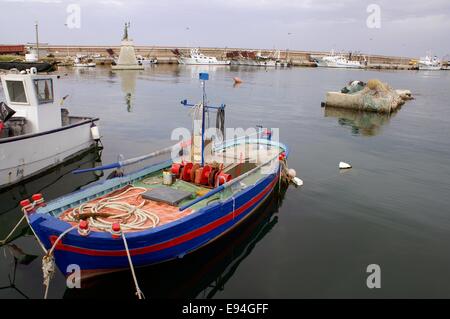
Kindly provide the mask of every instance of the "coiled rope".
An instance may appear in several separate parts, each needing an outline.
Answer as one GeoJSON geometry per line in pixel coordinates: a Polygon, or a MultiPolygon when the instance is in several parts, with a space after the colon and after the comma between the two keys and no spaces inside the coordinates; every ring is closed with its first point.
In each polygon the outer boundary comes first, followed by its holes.
{"type": "Polygon", "coordinates": [[[148,189],[141,187],[131,187],[115,196],[106,197],[95,203],[85,203],[73,209],[68,215],[64,217],[64,220],[71,222],[76,222],[82,219],[87,219],[92,227],[101,230],[111,232],[111,227],[117,221],[109,221],[102,217],[110,218],[116,220],[121,220],[120,225],[123,230],[142,230],[155,227],[159,224],[160,220],[157,215],[141,208],[145,205],[146,201],[144,200],[138,205],[132,205],[124,201],[125,199],[138,196],[146,192],[148,189]],[[107,209],[111,209],[124,212],[121,214],[112,214],[103,212],[101,211],[107,209]],[[127,194],[131,191],[134,191],[139,189],[141,193],[127,194]],[[147,222],[151,222],[149,227],[147,222]]]}

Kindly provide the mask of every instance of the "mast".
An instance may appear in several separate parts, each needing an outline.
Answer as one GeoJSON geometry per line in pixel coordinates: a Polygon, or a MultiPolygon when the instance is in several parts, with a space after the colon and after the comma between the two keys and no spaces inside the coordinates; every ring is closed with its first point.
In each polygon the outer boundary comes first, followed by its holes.
{"type": "MultiPolygon", "coordinates": [[[[201,143],[201,165],[204,166],[205,162],[205,142],[206,120],[206,113],[211,109],[219,111],[223,111],[225,108],[225,104],[221,104],[220,106],[215,106],[207,105],[206,83],[209,79],[209,73],[199,73],[199,79],[200,79],[203,91],[202,98],[202,120],[201,143]]],[[[188,103],[186,99],[181,101],[181,104],[187,107],[195,107],[198,105],[188,103]]]]}
{"type": "Polygon", "coordinates": [[[207,73],[201,73],[200,72],[199,77],[201,81],[203,90],[202,103],[202,129],[201,140],[202,144],[201,149],[201,165],[203,168],[205,161],[204,155],[205,145],[205,137],[204,139],[205,131],[205,124],[206,104],[206,81],[209,80],[209,74],[207,73]]]}

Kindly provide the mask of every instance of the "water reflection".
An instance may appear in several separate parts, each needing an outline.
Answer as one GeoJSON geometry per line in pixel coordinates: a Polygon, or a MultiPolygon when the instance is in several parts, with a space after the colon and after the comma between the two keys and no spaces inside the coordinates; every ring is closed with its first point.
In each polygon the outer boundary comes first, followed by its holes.
{"type": "Polygon", "coordinates": [[[199,75],[199,73],[209,73],[212,78],[213,78],[215,73],[222,72],[230,70],[230,66],[224,65],[179,65],[180,69],[190,73],[190,77],[193,79],[198,79],[199,75]]]}
{"type": "MultiPolygon", "coordinates": [[[[103,176],[103,172],[92,172],[75,175],[70,172],[76,169],[83,169],[95,167],[101,165],[101,152],[98,148],[93,148],[72,159],[42,174],[31,179],[25,183],[6,188],[0,190],[0,239],[4,239],[20,219],[23,216],[18,204],[20,200],[31,197],[34,193],[42,193],[44,197],[47,201],[72,192],[99,179],[103,176]]],[[[1,247],[0,253],[3,260],[0,264],[0,282],[4,283],[9,281],[9,285],[0,288],[8,294],[15,295],[18,293],[26,298],[27,296],[15,285],[16,272],[21,279],[29,272],[34,260],[38,257],[35,255],[40,253],[39,247],[36,247],[35,243],[23,240],[22,236],[28,235],[32,236],[26,223],[22,223],[9,240],[7,244],[1,247]]]]}
{"type": "Polygon", "coordinates": [[[19,264],[20,265],[28,266],[39,256],[35,255],[29,254],[25,252],[15,244],[9,244],[4,247],[5,256],[8,252],[12,256],[13,262],[12,268],[10,272],[8,272],[8,278],[9,284],[4,286],[0,287],[0,290],[9,290],[14,291],[26,299],[30,299],[29,296],[24,293],[21,288],[16,285],[16,277],[19,264]]]}
{"type": "Polygon", "coordinates": [[[132,111],[134,101],[136,94],[136,83],[138,76],[141,72],[137,70],[124,70],[120,71],[117,71],[113,73],[118,75],[120,79],[122,91],[124,95],[125,104],[128,112],[132,111]]]}
{"type": "Polygon", "coordinates": [[[395,116],[396,112],[389,114],[370,112],[358,111],[339,108],[325,107],[324,117],[330,117],[337,118],[339,125],[350,128],[353,135],[357,135],[368,136],[374,136],[379,134],[382,126],[388,124],[391,118],[395,116]]]}
{"type": "MultiPolygon", "coordinates": [[[[275,214],[280,206],[285,190],[279,195],[272,195],[266,204],[255,212],[252,216],[236,229],[213,243],[181,259],[143,268],[137,270],[139,285],[147,298],[212,298],[219,292],[223,290],[227,282],[234,274],[243,260],[249,256],[255,247],[272,229],[278,223],[278,216],[275,214]]],[[[84,283],[82,289],[67,289],[64,298],[135,298],[132,281],[128,270],[117,273],[94,278],[84,283]]]]}

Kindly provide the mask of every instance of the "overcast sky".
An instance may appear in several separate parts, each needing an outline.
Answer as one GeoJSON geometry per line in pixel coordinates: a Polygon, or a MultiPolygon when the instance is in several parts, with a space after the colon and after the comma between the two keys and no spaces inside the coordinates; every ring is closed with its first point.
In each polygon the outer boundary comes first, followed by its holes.
{"type": "Polygon", "coordinates": [[[0,43],[24,43],[34,41],[34,21],[38,19],[40,28],[40,42],[55,44],[85,44],[116,45],[120,43],[124,21],[131,21],[130,35],[137,45],[202,46],[291,49],[328,51],[332,49],[389,55],[422,56],[428,51],[441,57],[450,53],[450,0],[383,0],[379,1],[353,0],[163,0],[155,1],[129,0],[0,0],[0,43]],[[71,4],[79,4],[81,11],[81,28],[70,28],[66,26],[68,16],[67,7],[71,4]],[[371,28],[367,27],[368,7],[372,3],[380,6],[381,28],[371,28]]]}

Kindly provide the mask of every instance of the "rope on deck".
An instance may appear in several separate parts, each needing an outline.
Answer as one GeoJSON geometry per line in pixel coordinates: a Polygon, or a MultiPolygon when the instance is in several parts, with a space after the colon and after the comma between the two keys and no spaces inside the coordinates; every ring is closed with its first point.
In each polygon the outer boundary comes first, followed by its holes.
{"type": "Polygon", "coordinates": [[[147,189],[142,187],[131,187],[117,195],[106,197],[95,203],[85,203],[73,209],[64,219],[66,221],[73,222],[77,222],[81,219],[87,219],[92,227],[105,231],[110,231],[111,227],[116,221],[106,220],[107,217],[113,220],[120,220],[120,226],[125,230],[143,230],[156,227],[160,221],[159,216],[144,209],[143,208],[146,202],[144,199],[139,205],[133,205],[126,202],[125,199],[133,197],[136,198],[147,191],[147,189]],[[106,209],[124,212],[117,214],[110,214],[101,212],[106,209]],[[127,192],[138,190],[141,192],[129,195],[127,195],[127,192]],[[152,225],[147,225],[149,220],[152,225]]]}

